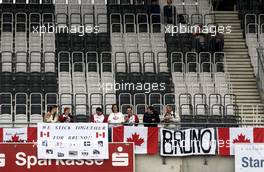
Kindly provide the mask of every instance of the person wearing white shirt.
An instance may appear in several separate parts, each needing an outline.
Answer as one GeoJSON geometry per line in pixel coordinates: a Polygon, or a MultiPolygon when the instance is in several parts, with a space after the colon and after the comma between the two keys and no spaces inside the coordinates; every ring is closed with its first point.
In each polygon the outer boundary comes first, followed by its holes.
{"type": "Polygon", "coordinates": [[[119,113],[119,109],[117,105],[115,104],[113,104],[112,107],[112,114],[111,112],[108,118],[109,127],[110,126],[112,126],[116,124],[121,124],[125,122],[124,116],[120,111],[119,113]]]}
{"type": "Polygon", "coordinates": [[[180,121],[180,117],[179,114],[178,114],[174,112],[173,113],[173,109],[171,105],[167,105],[166,108],[165,113],[164,113],[162,122],[166,123],[165,124],[165,127],[170,128],[175,128],[177,123],[181,122],[180,121]]]}
{"type": "Polygon", "coordinates": [[[108,129],[109,135],[109,142],[111,141],[112,131],[112,127],[116,126],[117,125],[123,124],[125,121],[124,115],[120,112],[119,113],[119,109],[117,105],[118,104],[113,104],[112,107],[112,113],[110,113],[109,117],[108,115],[109,131],[108,129]]]}

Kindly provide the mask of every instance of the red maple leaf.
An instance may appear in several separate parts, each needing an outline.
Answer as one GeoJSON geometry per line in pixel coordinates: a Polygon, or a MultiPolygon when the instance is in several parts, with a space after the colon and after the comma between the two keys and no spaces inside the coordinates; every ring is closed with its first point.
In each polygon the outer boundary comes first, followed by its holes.
{"type": "Polygon", "coordinates": [[[136,133],[132,134],[132,137],[128,138],[127,137],[127,142],[134,142],[136,146],[142,146],[140,145],[144,143],[144,139],[139,137],[141,136],[140,135],[136,133]]]}
{"type": "Polygon", "coordinates": [[[20,142],[19,136],[17,136],[16,133],[13,137],[12,135],[12,142],[20,142]]]}
{"type": "Polygon", "coordinates": [[[246,136],[241,133],[241,134],[238,135],[237,138],[233,139],[233,143],[250,143],[250,139],[246,138],[246,136]]]}

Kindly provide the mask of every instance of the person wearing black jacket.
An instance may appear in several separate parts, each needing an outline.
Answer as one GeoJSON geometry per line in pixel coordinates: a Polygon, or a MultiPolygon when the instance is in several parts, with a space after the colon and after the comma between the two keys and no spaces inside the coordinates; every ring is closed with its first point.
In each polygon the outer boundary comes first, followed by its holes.
{"type": "Polygon", "coordinates": [[[165,23],[168,24],[174,24],[175,20],[174,17],[175,19],[176,13],[176,7],[172,5],[172,0],[167,0],[167,4],[168,5],[164,6],[164,10],[162,11],[164,11],[164,15],[165,23]]]}
{"type": "Polygon", "coordinates": [[[160,124],[160,118],[158,113],[154,108],[153,106],[149,106],[147,109],[147,112],[144,114],[143,118],[143,122],[145,127],[157,127],[158,125],[159,122],[160,124]]]}

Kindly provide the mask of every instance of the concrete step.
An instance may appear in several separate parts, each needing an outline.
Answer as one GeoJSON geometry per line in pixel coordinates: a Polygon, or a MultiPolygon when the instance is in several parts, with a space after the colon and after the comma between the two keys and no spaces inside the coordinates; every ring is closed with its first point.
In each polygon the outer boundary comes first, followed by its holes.
{"type": "Polygon", "coordinates": [[[239,57],[244,58],[246,58],[244,57],[249,58],[249,56],[248,51],[244,51],[243,54],[237,54],[237,52],[224,52],[226,56],[226,57],[230,58],[234,57],[233,58],[239,57]]]}
{"type": "Polygon", "coordinates": [[[247,80],[248,79],[256,77],[252,74],[241,74],[235,73],[235,75],[232,71],[232,73],[229,72],[230,79],[236,78],[239,79],[243,79],[247,80]]]}
{"type": "Polygon", "coordinates": [[[226,24],[226,25],[230,23],[232,26],[232,24],[236,24],[239,23],[240,25],[241,21],[237,18],[236,19],[230,18],[232,19],[228,18],[216,18],[215,21],[217,23],[222,23],[226,24]]]}
{"type": "Polygon", "coordinates": [[[223,23],[227,23],[227,21],[234,20],[235,21],[239,20],[239,16],[235,14],[233,15],[227,15],[223,14],[221,15],[216,15],[215,18],[216,23],[220,22],[223,23]]]}
{"type": "Polygon", "coordinates": [[[242,71],[244,74],[248,74],[252,73],[252,70],[254,69],[250,68],[234,68],[230,67],[229,69],[229,65],[227,70],[232,73],[235,72],[233,73],[240,72],[241,72],[242,75],[242,71]]]}
{"type": "Polygon", "coordinates": [[[241,25],[241,23],[240,22],[234,23],[229,23],[228,21],[226,22],[217,22],[218,25],[222,25],[226,27],[227,26],[231,26],[232,29],[233,25],[235,27],[240,27],[241,25]]]}
{"type": "Polygon", "coordinates": [[[225,45],[226,43],[230,43],[239,42],[240,43],[241,42],[245,42],[245,39],[243,38],[236,38],[228,37],[223,38],[225,39],[225,45]]]}
{"type": "Polygon", "coordinates": [[[231,61],[234,59],[229,58],[231,59],[226,59],[227,64],[228,66],[237,65],[247,65],[251,66],[250,60],[246,61],[245,62],[243,57],[243,61],[239,61],[239,63],[236,62],[238,61],[233,60],[235,61],[231,61]]]}
{"type": "Polygon", "coordinates": [[[239,48],[231,48],[225,47],[224,50],[224,52],[228,52],[226,53],[233,52],[241,52],[248,53],[248,49],[246,48],[243,49],[239,48]]]}
{"type": "Polygon", "coordinates": [[[259,93],[257,92],[251,93],[243,92],[245,93],[235,92],[233,90],[233,94],[239,95],[242,96],[255,96],[259,97],[259,93]]]}
{"type": "Polygon", "coordinates": [[[239,62],[244,63],[251,63],[250,59],[245,58],[241,59],[236,58],[238,59],[231,58],[233,59],[226,59],[226,63],[228,64],[232,63],[230,64],[235,63],[241,63],[239,62]]]}
{"type": "Polygon", "coordinates": [[[224,45],[224,50],[229,49],[243,49],[243,50],[248,48],[244,45],[224,45]]]}
{"type": "Polygon", "coordinates": [[[233,33],[243,33],[243,30],[238,27],[239,28],[230,28],[232,34],[233,33]]]}
{"type": "Polygon", "coordinates": [[[226,58],[227,59],[237,59],[237,58],[241,59],[245,59],[246,57],[246,59],[250,59],[248,55],[249,54],[244,53],[246,54],[229,54],[233,52],[227,52],[226,54],[225,52],[226,58]]]}
{"type": "Polygon", "coordinates": [[[243,35],[242,31],[241,33],[234,33],[230,32],[232,33],[226,33],[225,36],[232,35],[230,36],[239,35],[243,36],[243,35]]]}
{"type": "Polygon", "coordinates": [[[253,97],[253,99],[250,99],[250,100],[246,98],[244,99],[239,99],[237,96],[237,103],[245,104],[252,103],[257,103],[255,104],[261,103],[259,99],[258,97],[258,99],[253,97]]]}
{"type": "MultiPolygon", "coordinates": [[[[245,90],[249,92],[250,91],[255,90],[253,89],[258,89],[256,85],[255,86],[249,85],[237,85],[239,86],[235,85],[232,85],[232,86],[234,90],[234,88],[241,90],[245,90]]],[[[231,83],[232,84],[232,81],[231,83]]]]}
{"type": "MultiPolygon", "coordinates": [[[[228,41],[226,42],[230,41],[228,39],[238,39],[243,40],[243,36],[241,35],[235,35],[225,34],[224,37],[225,41],[228,41]]],[[[230,42],[234,42],[234,40],[230,40],[231,41],[230,42]]]]}
{"type": "Polygon", "coordinates": [[[214,11],[215,14],[227,14],[231,15],[234,14],[238,14],[238,11],[214,11]]]}
{"type": "Polygon", "coordinates": [[[249,63],[245,63],[247,64],[243,63],[232,63],[234,64],[230,63],[227,63],[228,66],[232,68],[252,68],[252,65],[249,63]]]}
{"type": "Polygon", "coordinates": [[[247,80],[251,78],[256,77],[252,74],[253,75],[247,74],[248,75],[243,75],[239,74],[241,75],[237,74],[229,73],[230,79],[232,79],[236,78],[237,80],[240,79],[241,79],[241,81],[247,80]]]}
{"type": "Polygon", "coordinates": [[[235,52],[231,51],[227,51],[227,53],[225,50],[225,54],[228,56],[229,54],[229,56],[236,55],[248,55],[248,52],[246,51],[240,52],[242,51],[233,51],[235,52]]]}
{"type": "Polygon", "coordinates": [[[246,47],[246,43],[244,42],[233,42],[225,41],[225,46],[239,45],[244,46],[245,45],[246,47]]]}
{"type": "MultiPolygon", "coordinates": [[[[256,82],[255,78],[244,78],[230,77],[230,80],[234,83],[245,85],[244,83],[248,83],[246,85],[250,83],[255,83],[254,85],[256,85],[256,82]]],[[[250,84],[252,85],[254,84],[250,84]]]]}

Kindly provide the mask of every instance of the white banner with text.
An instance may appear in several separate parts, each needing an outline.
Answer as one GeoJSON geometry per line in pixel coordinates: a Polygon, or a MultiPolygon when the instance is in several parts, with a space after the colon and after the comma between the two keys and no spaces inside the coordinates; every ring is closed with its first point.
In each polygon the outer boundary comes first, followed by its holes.
{"type": "Polygon", "coordinates": [[[162,128],[160,131],[161,139],[161,146],[160,155],[163,156],[180,156],[199,155],[214,155],[216,152],[215,132],[215,128],[195,129],[177,130],[176,131],[162,128]]]}
{"type": "Polygon", "coordinates": [[[253,144],[241,143],[236,145],[235,146],[235,172],[263,172],[264,170],[264,144],[253,144]]]}
{"type": "Polygon", "coordinates": [[[102,124],[90,123],[38,123],[38,158],[41,159],[109,159],[108,146],[108,125],[103,123],[102,124]]]}

